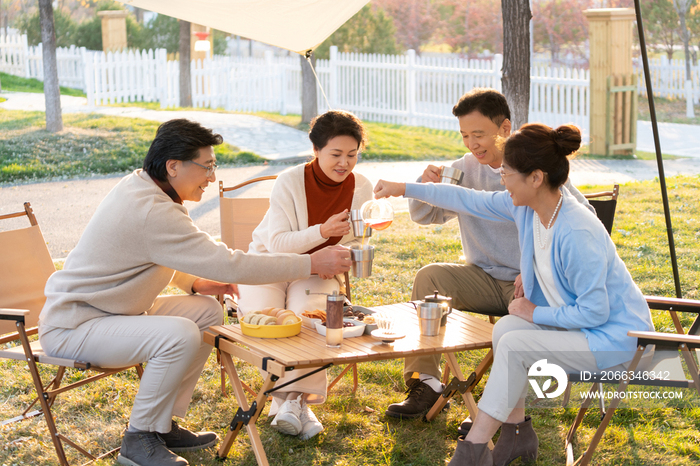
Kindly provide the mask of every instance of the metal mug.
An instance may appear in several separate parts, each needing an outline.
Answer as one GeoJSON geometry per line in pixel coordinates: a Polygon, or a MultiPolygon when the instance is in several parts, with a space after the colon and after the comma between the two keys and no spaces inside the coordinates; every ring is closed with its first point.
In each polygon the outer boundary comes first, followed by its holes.
{"type": "Polygon", "coordinates": [[[440,183],[446,183],[458,185],[460,184],[463,178],[464,173],[460,170],[456,168],[447,166],[442,166],[440,169],[440,183]]]}
{"type": "Polygon", "coordinates": [[[368,238],[372,236],[372,228],[366,225],[362,219],[361,211],[358,209],[354,209],[350,211],[350,220],[352,228],[353,235],[356,237],[364,237],[368,238]]]}
{"type": "Polygon", "coordinates": [[[350,248],[352,262],[351,267],[353,275],[358,278],[365,278],[371,276],[372,264],[374,253],[374,246],[367,245],[363,246],[357,246],[355,245],[350,248]]]}
{"type": "Polygon", "coordinates": [[[441,303],[425,302],[420,302],[417,307],[417,312],[419,320],[420,334],[426,336],[435,336],[439,334],[440,328],[440,323],[444,311],[444,307],[441,303]]]}

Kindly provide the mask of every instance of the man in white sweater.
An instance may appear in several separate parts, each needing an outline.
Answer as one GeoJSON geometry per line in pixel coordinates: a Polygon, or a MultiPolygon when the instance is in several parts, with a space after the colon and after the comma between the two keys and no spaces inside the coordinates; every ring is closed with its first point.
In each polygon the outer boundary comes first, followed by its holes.
{"type": "Polygon", "coordinates": [[[259,284],[304,278],[314,273],[335,274],[349,270],[351,264],[349,251],[341,246],[333,246],[309,255],[291,254],[247,254],[229,249],[195,226],[182,203],[186,200],[199,202],[206,186],[215,181],[216,160],[213,147],[223,142],[222,137],[194,122],[181,119],[168,121],[160,126],[144,162],[144,167],[123,178],[103,200],[75,248],[69,255],[62,270],[52,275],[46,285],[47,300],[40,318],[39,332],[42,345],[49,355],[85,360],[104,368],[123,367],[148,361],[134,403],[118,460],[121,464],[142,466],[169,465],[188,465],[187,461],[173,452],[196,450],[214,445],[218,438],[213,432],[193,433],[179,426],[173,417],[184,417],[197,381],[212,348],[202,341],[202,332],[212,325],[220,325],[223,318],[222,307],[210,294],[237,293],[237,283],[259,284]],[[189,294],[174,296],[158,296],[169,283],[189,294]]]}
{"type": "MultiPolygon", "coordinates": [[[[508,306],[514,295],[523,291],[519,277],[520,251],[515,223],[486,220],[464,214],[458,214],[413,199],[408,201],[411,219],[420,224],[443,224],[457,217],[459,223],[465,263],[440,263],[430,264],[420,269],[415,278],[412,293],[412,300],[421,300],[437,291],[442,295],[452,297],[452,308],[489,315],[500,316],[508,315],[508,306]]],[[[458,119],[463,143],[471,151],[450,165],[464,173],[460,186],[487,191],[505,191],[499,171],[503,158],[502,145],[511,133],[510,109],[504,95],[492,89],[476,88],[463,95],[453,109],[453,113],[458,119]]],[[[413,418],[423,416],[437,400],[443,388],[440,382],[440,354],[436,355],[412,357],[405,360],[404,377],[408,387],[407,397],[403,402],[390,405],[385,413],[389,416],[399,418],[413,418]]],[[[440,168],[430,164],[418,181],[438,183],[440,179],[440,168]]],[[[564,186],[583,204],[594,211],[580,192],[567,180],[564,186]]]]}

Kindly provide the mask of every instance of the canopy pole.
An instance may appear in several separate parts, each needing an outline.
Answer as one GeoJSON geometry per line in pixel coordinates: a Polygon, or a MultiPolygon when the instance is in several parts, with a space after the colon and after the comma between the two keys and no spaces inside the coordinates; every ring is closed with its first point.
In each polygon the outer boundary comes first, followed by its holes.
{"type": "Polygon", "coordinates": [[[663,163],[660,145],[658,127],[655,110],[654,99],[650,75],[641,11],[640,0],[634,0],[637,24],[645,80],[647,93],[655,148],[661,191],[671,259],[676,295],[677,299],[682,297],[672,226],[663,163]]]}
{"type": "Polygon", "coordinates": [[[314,76],[328,107],[328,110],[332,110],[332,108],[327,97],[323,87],[319,79],[315,69],[311,61],[312,50],[310,49],[305,52],[304,56],[309,64],[314,76]]]}

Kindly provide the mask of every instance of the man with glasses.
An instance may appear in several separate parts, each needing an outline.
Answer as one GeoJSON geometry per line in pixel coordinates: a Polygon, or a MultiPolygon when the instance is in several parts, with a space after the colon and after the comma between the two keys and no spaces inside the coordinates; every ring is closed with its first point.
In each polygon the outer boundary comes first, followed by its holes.
{"type": "Polygon", "coordinates": [[[202,334],[209,326],[222,324],[223,311],[217,300],[207,294],[238,294],[236,283],[261,284],[306,278],[313,274],[335,275],[350,270],[350,250],[341,246],[332,246],[310,254],[248,254],[230,249],[196,227],[182,201],[200,202],[204,191],[215,179],[216,161],[213,146],[223,143],[222,137],[192,121],[179,119],[168,121],[160,126],[145,158],[143,168],[124,177],[103,200],[62,269],[51,276],[46,285],[47,300],[40,317],[39,334],[44,349],[49,355],[84,360],[103,368],[117,368],[147,362],[134,403],[118,460],[120,464],[145,466],[188,465],[188,461],[174,453],[212,447],[219,438],[212,432],[192,432],[178,425],[173,417],[184,418],[197,381],[213,348],[202,341],[202,334]],[[188,294],[173,296],[158,296],[170,283],[188,294]]]}
{"type": "MultiPolygon", "coordinates": [[[[513,297],[522,296],[522,285],[519,279],[520,253],[516,225],[511,222],[499,222],[450,212],[411,198],[409,205],[411,220],[423,225],[442,224],[457,217],[459,223],[465,263],[434,263],[421,268],[415,277],[411,300],[421,300],[437,291],[442,295],[452,297],[452,308],[488,315],[501,316],[508,314],[508,306],[513,297]]],[[[511,132],[510,110],[505,97],[493,89],[476,88],[464,94],[453,108],[453,113],[458,119],[462,141],[470,151],[450,165],[464,172],[461,186],[486,191],[505,191],[501,178],[511,174],[502,170],[503,144],[511,132]]],[[[398,418],[414,418],[423,416],[437,400],[444,387],[441,383],[440,354],[405,358],[404,378],[408,387],[407,396],[403,402],[392,404],[386,409],[386,415],[398,418]]],[[[429,165],[417,182],[438,182],[440,178],[440,167],[429,165]]],[[[579,201],[594,210],[568,179],[565,185],[579,201]]]]}

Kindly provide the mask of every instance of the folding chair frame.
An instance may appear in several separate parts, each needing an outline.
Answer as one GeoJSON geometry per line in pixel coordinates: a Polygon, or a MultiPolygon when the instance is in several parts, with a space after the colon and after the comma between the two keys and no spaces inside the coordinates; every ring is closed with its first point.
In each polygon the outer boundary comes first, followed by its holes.
{"type": "MultiPolygon", "coordinates": [[[[89,459],[87,464],[115,453],[119,448],[111,450],[98,456],[94,455],[58,431],[51,409],[58,395],[62,393],[130,368],[105,369],[94,367],[88,362],[46,356],[45,354],[37,354],[33,349],[29,337],[38,333],[37,326],[26,330],[25,323],[30,314],[30,310],[1,308],[0,313],[0,320],[14,321],[16,332],[0,336],[0,345],[19,341],[22,347],[24,359],[28,365],[37,396],[19,416],[3,421],[1,425],[6,425],[43,414],[60,464],[64,466],[69,465],[63,443],[67,444],[74,448],[89,459]],[[70,367],[80,370],[93,370],[99,373],[65,386],[61,386],[65,370],[70,367]],[[57,366],[57,373],[49,383],[43,383],[38,368],[37,363],[57,366]],[[38,401],[40,408],[30,412],[38,401]]],[[[0,216],[0,220],[23,216],[27,216],[32,227],[38,224],[28,201],[24,205],[24,212],[13,213],[0,216]]],[[[143,372],[142,365],[135,366],[140,379],[143,372]]],[[[10,359],[18,360],[17,354],[10,359]]],[[[0,354],[9,352],[0,350],[0,354]]]]}
{"type": "MultiPolygon", "coordinates": [[[[626,391],[629,385],[664,386],[693,389],[700,395],[700,374],[697,362],[693,358],[690,350],[700,348],[700,336],[696,336],[700,327],[700,301],[657,297],[647,297],[650,308],[660,310],[668,310],[679,334],[671,334],[655,332],[631,331],[627,334],[637,339],[637,350],[628,368],[628,372],[635,372],[647,347],[651,345],[656,347],[673,348],[679,350],[692,378],[688,380],[675,380],[669,381],[619,380],[616,392],[618,396],[614,397],[603,417],[586,450],[579,458],[574,461],[573,448],[573,442],[577,429],[581,423],[594,397],[590,396],[585,399],[566,437],[565,444],[567,466],[571,465],[584,466],[590,463],[596,448],[603,436],[605,431],[621,400],[619,394],[626,391]],[[695,313],[697,316],[689,331],[692,335],[683,334],[683,329],[676,313],[678,311],[695,313]]],[[[599,389],[602,384],[601,380],[596,380],[589,391],[590,394],[599,389]]]]}

